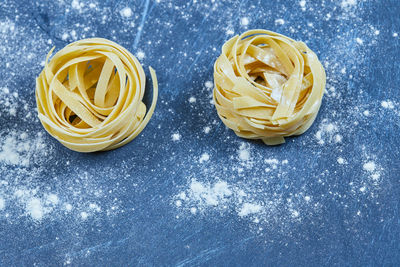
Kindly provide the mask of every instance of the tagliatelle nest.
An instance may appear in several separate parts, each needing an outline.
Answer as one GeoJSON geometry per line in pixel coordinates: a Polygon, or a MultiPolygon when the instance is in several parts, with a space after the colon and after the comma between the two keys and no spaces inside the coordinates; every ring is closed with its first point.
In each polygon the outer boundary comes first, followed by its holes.
{"type": "Polygon", "coordinates": [[[213,93],[214,101],[219,116],[226,126],[235,131],[238,136],[250,139],[260,139],[269,145],[284,143],[284,137],[302,134],[311,126],[319,110],[325,87],[326,78],[324,70],[316,54],[312,51],[302,42],[296,41],[280,34],[264,30],[250,30],[239,36],[235,36],[224,44],[222,48],[222,53],[216,61],[214,67],[214,77],[215,85],[213,93]]]}
{"type": "Polygon", "coordinates": [[[98,38],[91,38],[78,41],[68,45],[55,54],[48,63],[54,47],[47,56],[45,66],[36,81],[36,99],[39,119],[46,130],[50,134],[65,146],[75,151],[86,152],[115,149],[131,141],[144,129],[153,113],[155,108],[158,92],[157,80],[154,70],[150,67],[150,71],[153,81],[153,99],[149,111],[142,101],[145,90],[145,74],[138,60],[127,50],[121,46],[109,40],[98,38]]]}

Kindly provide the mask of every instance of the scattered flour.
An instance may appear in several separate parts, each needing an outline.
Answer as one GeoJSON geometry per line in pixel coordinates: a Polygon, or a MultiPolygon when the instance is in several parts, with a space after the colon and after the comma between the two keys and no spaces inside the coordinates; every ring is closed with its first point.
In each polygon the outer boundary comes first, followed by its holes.
{"type": "Polygon", "coordinates": [[[247,17],[243,17],[243,19],[242,17],[240,22],[242,26],[247,26],[249,23],[249,19],[247,17]]]}
{"type": "Polygon", "coordinates": [[[122,16],[126,18],[128,18],[132,16],[133,14],[132,10],[130,9],[132,8],[126,7],[124,8],[120,11],[121,16],[122,16]]]}
{"type": "Polygon", "coordinates": [[[139,60],[143,60],[145,57],[145,53],[143,51],[139,50],[136,55],[137,55],[137,57],[139,60]]]}
{"type": "Polygon", "coordinates": [[[5,201],[1,196],[0,198],[0,211],[4,209],[5,207],[5,201]]]}
{"type": "Polygon", "coordinates": [[[226,32],[227,35],[233,35],[234,33],[235,32],[231,29],[227,29],[226,32]]]}
{"type": "Polygon", "coordinates": [[[4,132],[0,133],[1,138],[0,141],[0,163],[4,163],[10,165],[14,165],[28,167],[33,163],[38,162],[44,160],[44,157],[49,156],[49,152],[51,152],[51,148],[47,145],[45,143],[41,132],[35,137],[28,136],[27,132],[12,131],[10,132],[4,132]]]}
{"type": "Polygon", "coordinates": [[[238,214],[240,217],[244,217],[247,216],[251,214],[255,214],[260,212],[262,210],[262,206],[258,205],[259,204],[248,203],[244,203],[240,210],[239,209],[238,214]]]}
{"type": "Polygon", "coordinates": [[[203,153],[200,158],[199,161],[201,163],[205,163],[203,162],[209,161],[210,157],[208,153],[203,153]]]}
{"type": "Polygon", "coordinates": [[[73,207],[71,204],[67,203],[65,205],[65,210],[67,211],[71,211],[73,207]]]}
{"type": "Polygon", "coordinates": [[[189,98],[189,103],[195,103],[196,102],[196,98],[192,96],[192,97],[189,98]]]}
{"type": "Polygon", "coordinates": [[[59,202],[58,196],[55,194],[52,193],[48,195],[47,198],[48,202],[54,205],[57,205],[59,202]]]}
{"type": "Polygon", "coordinates": [[[345,164],[346,163],[345,159],[341,158],[343,157],[338,157],[337,160],[338,163],[341,164],[345,164]]]}
{"type": "Polygon", "coordinates": [[[366,162],[365,160],[362,167],[364,171],[368,174],[369,174],[370,178],[375,181],[378,181],[381,176],[381,174],[383,170],[383,168],[376,163],[376,161],[371,159],[371,157],[367,157],[367,158],[366,162]]]}
{"type": "Polygon", "coordinates": [[[363,164],[363,169],[369,172],[371,172],[375,171],[376,166],[374,162],[373,161],[369,161],[363,164]]]}
{"type": "Polygon", "coordinates": [[[212,89],[214,85],[212,81],[207,81],[206,80],[205,85],[207,89],[212,89]]]}
{"type": "Polygon", "coordinates": [[[343,138],[341,135],[337,134],[336,134],[334,138],[335,143],[341,143],[343,138]]]}
{"type": "Polygon", "coordinates": [[[84,3],[81,3],[77,0],[73,0],[71,4],[72,8],[79,10],[83,8],[84,7],[84,3]]]}
{"type": "Polygon", "coordinates": [[[341,7],[346,9],[347,8],[355,6],[357,4],[357,0],[343,0],[341,3],[341,7]]]}
{"type": "Polygon", "coordinates": [[[281,25],[285,24],[285,20],[280,18],[281,19],[276,19],[275,22],[276,25],[281,25]]]}
{"type": "Polygon", "coordinates": [[[27,211],[34,220],[41,220],[44,214],[43,206],[42,205],[41,200],[35,197],[32,197],[26,204],[26,209],[27,211]]]}
{"type": "Polygon", "coordinates": [[[82,220],[86,220],[88,217],[89,216],[88,213],[83,211],[83,212],[80,213],[82,220]]]}
{"type": "MultiPolygon", "coordinates": [[[[291,195],[291,198],[286,200],[279,192],[267,193],[250,183],[235,182],[231,183],[222,180],[216,179],[214,183],[210,182],[202,182],[197,179],[191,179],[185,189],[178,193],[172,198],[173,204],[181,212],[176,218],[184,218],[184,214],[197,215],[205,215],[216,211],[221,214],[230,213],[241,219],[250,221],[254,225],[286,225],[289,223],[301,221],[303,216],[309,215],[310,210],[317,213],[321,204],[312,201],[312,197],[303,193],[291,195]]],[[[263,230],[257,227],[257,231],[263,230]]]]}
{"type": "Polygon", "coordinates": [[[268,158],[270,159],[265,159],[264,162],[268,164],[273,168],[271,169],[277,169],[277,167],[279,163],[279,161],[277,159],[273,158],[268,158]]]}
{"type": "Polygon", "coordinates": [[[211,127],[210,126],[206,126],[203,128],[203,132],[206,134],[207,134],[211,131],[211,127]]]}
{"type": "Polygon", "coordinates": [[[291,212],[291,216],[294,218],[298,218],[300,215],[299,211],[295,210],[292,209],[291,212]]]}
{"type": "Polygon", "coordinates": [[[300,6],[303,12],[304,11],[306,10],[305,5],[306,7],[306,1],[305,0],[301,0],[299,3],[300,6]]]}
{"type": "Polygon", "coordinates": [[[175,134],[171,134],[173,135],[171,136],[173,141],[177,141],[181,140],[181,136],[182,137],[179,133],[173,133],[175,134]]]}
{"type": "MultiPolygon", "coordinates": [[[[191,182],[189,191],[185,193],[188,197],[199,205],[197,209],[203,209],[207,206],[216,206],[227,201],[232,194],[232,193],[226,181],[218,181],[212,186],[208,184],[204,184],[194,179],[191,182]]],[[[186,198],[180,200],[184,201],[187,200],[186,198]]]]}
{"type": "Polygon", "coordinates": [[[394,109],[394,105],[392,101],[388,100],[384,101],[381,102],[381,106],[386,109],[394,109]]]}
{"type": "Polygon", "coordinates": [[[61,37],[63,41],[66,41],[68,39],[69,35],[68,33],[63,33],[61,37]]]}
{"type": "Polygon", "coordinates": [[[250,150],[250,146],[248,144],[244,143],[242,143],[239,148],[238,152],[238,156],[241,161],[249,161],[251,156],[250,150]]]}
{"type": "Polygon", "coordinates": [[[320,145],[322,145],[328,143],[333,143],[331,142],[340,143],[342,140],[342,136],[338,134],[337,133],[339,129],[338,128],[336,124],[330,122],[326,119],[324,119],[320,125],[318,130],[315,135],[315,137],[320,145]]]}

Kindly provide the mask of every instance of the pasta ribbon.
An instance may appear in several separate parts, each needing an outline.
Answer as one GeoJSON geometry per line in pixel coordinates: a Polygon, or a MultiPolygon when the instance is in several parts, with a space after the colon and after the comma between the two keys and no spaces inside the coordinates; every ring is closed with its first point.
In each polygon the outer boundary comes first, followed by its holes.
{"type": "Polygon", "coordinates": [[[39,118],[46,131],[65,146],[72,150],[80,152],[91,152],[109,150],[123,146],[132,140],[142,131],[149,121],[154,111],[158,95],[158,85],[155,71],[150,66],[150,72],[153,82],[153,96],[149,111],[142,101],[145,91],[145,83],[146,79],[144,71],[136,57],[123,47],[109,40],[100,38],[91,38],[77,41],[68,45],[59,51],[50,60],[54,47],[47,55],[44,68],[36,80],[36,100],[39,118]]]}
{"type": "Polygon", "coordinates": [[[284,143],[284,137],[302,134],[311,126],[315,119],[320,107],[325,87],[326,79],[325,72],[316,54],[307,47],[304,43],[271,31],[257,29],[248,31],[240,35],[236,35],[225,43],[222,48],[222,52],[214,64],[214,83],[213,98],[218,115],[224,124],[235,132],[240,137],[251,139],[261,139],[266,145],[274,145],[284,143]]]}

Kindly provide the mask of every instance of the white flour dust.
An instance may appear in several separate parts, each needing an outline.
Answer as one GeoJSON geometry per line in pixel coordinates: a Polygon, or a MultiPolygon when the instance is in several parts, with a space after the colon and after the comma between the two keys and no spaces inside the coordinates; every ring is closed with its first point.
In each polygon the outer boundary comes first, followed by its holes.
{"type": "Polygon", "coordinates": [[[334,123],[330,122],[326,119],[325,118],[319,126],[319,130],[316,132],[315,137],[317,140],[318,144],[322,145],[326,144],[337,143],[341,143],[342,141],[342,135],[340,135],[339,131],[339,127],[334,123]]]}
{"type": "Polygon", "coordinates": [[[49,159],[49,153],[50,147],[45,144],[41,131],[36,136],[32,136],[26,132],[16,131],[6,132],[2,131],[4,132],[0,132],[1,139],[0,140],[0,162],[9,165],[20,166],[27,167],[34,163],[43,162],[45,158],[49,159]]]}

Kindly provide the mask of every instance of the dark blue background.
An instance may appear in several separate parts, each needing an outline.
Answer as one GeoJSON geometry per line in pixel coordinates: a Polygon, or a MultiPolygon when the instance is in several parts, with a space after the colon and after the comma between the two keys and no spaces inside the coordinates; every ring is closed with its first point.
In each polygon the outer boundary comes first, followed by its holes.
{"type": "MultiPolygon", "coordinates": [[[[92,266],[209,266],[282,265],[396,266],[400,264],[399,196],[400,192],[400,96],[400,39],[392,33],[400,33],[400,1],[357,1],[356,5],[339,1],[307,1],[303,11],[298,1],[159,1],[78,1],[83,4],[79,9],[69,1],[20,1],[2,0],[0,4],[0,21],[14,25],[14,31],[0,27],[0,87],[9,87],[33,111],[35,81],[46,53],[54,44],[57,50],[77,39],[96,36],[114,40],[134,53],[144,52],[143,65],[155,68],[159,79],[160,91],[156,112],[143,132],[131,143],[119,149],[105,153],[83,154],[69,151],[47,135],[43,137],[50,148],[50,154],[26,167],[0,162],[0,176],[9,184],[0,188],[0,193],[6,198],[6,207],[0,214],[0,266],[59,266],[64,264],[92,266]],[[268,147],[259,142],[242,140],[223,126],[210,102],[211,90],[204,85],[206,81],[212,81],[213,65],[223,43],[232,36],[230,32],[239,33],[251,28],[262,28],[276,31],[307,43],[318,55],[327,72],[327,91],[318,117],[314,125],[300,137],[288,138],[285,145],[268,147]],[[281,201],[276,212],[265,217],[258,225],[237,215],[236,203],[229,204],[226,211],[210,208],[193,215],[182,207],[176,207],[174,196],[185,190],[193,177],[204,183],[223,179],[231,185],[245,184],[252,188],[253,198],[261,202],[275,193],[281,201]],[[55,192],[63,203],[72,203],[78,210],[66,214],[60,205],[38,222],[24,213],[24,207],[18,206],[11,190],[21,187],[36,188],[41,192],[55,192]],[[318,144],[314,134],[327,122],[336,124],[343,139],[339,144],[329,139],[324,145],[318,144]],[[239,172],[234,167],[241,164],[237,158],[238,148],[244,141],[251,150],[251,164],[239,172]],[[266,164],[264,158],[288,159],[288,164],[271,173],[265,173],[266,164]],[[103,211],[91,214],[85,221],[80,219],[80,212],[90,202],[97,202],[103,211]],[[378,181],[373,181],[362,165],[369,161],[375,161],[380,174],[378,181]],[[285,200],[291,196],[302,214],[296,220],[287,215],[290,206],[285,200]],[[310,196],[316,208],[307,207],[303,200],[304,193],[310,196]],[[123,17],[119,12],[126,7],[131,7],[132,17],[123,17]],[[210,156],[210,161],[200,164],[198,159],[206,151],[210,156]],[[382,101],[392,101],[394,108],[381,107],[382,101]],[[178,132],[182,137],[180,141],[172,141],[171,135],[178,132]],[[204,126],[211,126],[210,134],[203,133],[204,126]],[[241,25],[243,16],[248,18],[249,25],[241,25]],[[337,164],[338,157],[343,157],[347,164],[337,164]],[[263,184],[264,177],[269,177],[272,181],[263,184]],[[191,97],[197,98],[193,104],[187,100],[191,97]],[[365,110],[370,112],[369,116],[362,115],[365,110]],[[282,25],[275,19],[284,19],[282,25]],[[367,192],[358,190],[364,186],[367,192]]],[[[3,136],[9,130],[24,129],[33,137],[38,132],[44,132],[38,120],[26,120],[24,108],[18,107],[17,116],[7,115],[7,107],[0,104],[0,124],[3,136]]],[[[151,82],[148,78],[147,88],[151,93],[151,82]]]]}

